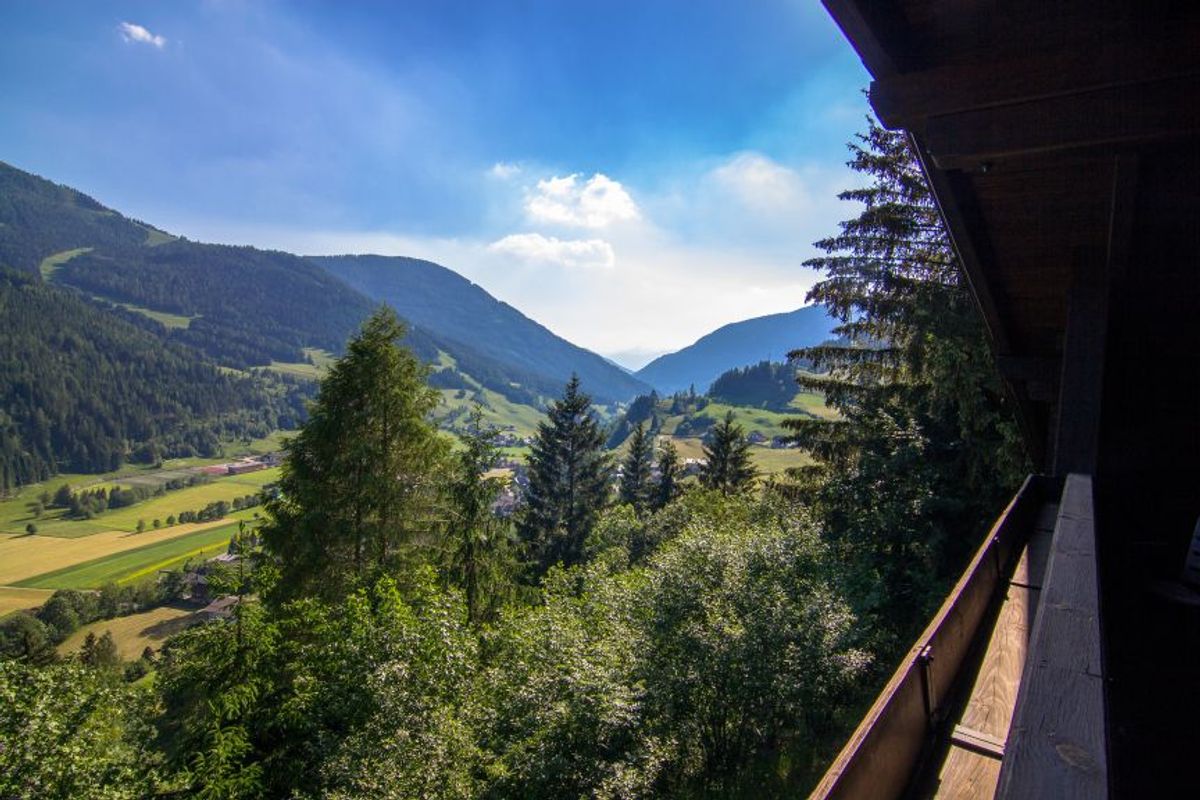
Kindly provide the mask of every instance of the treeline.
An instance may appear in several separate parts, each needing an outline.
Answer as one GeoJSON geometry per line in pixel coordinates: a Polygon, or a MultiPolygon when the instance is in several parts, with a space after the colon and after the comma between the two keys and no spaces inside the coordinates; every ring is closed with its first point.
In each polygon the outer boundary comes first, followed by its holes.
{"type": "Polygon", "coordinates": [[[303,417],[307,386],[263,376],[253,377],[229,375],[191,352],[85,301],[71,291],[42,284],[37,278],[0,268],[0,366],[0,491],[48,478],[59,472],[103,472],[117,469],[126,460],[152,463],[167,457],[217,455],[222,439],[262,437],[281,427],[292,427],[303,417]]]}
{"type": "Polygon", "coordinates": [[[33,614],[18,612],[7,617],[0,624],[0,660],[18,658],[29,664],[42,665],[54,662],[57,658],[55,648],[79,628],[100,620],[112,619],[156,607],[170,598],[163,582],[145,581],[134,585],[105,584],[97,591],[83,591],[71,589],[59,589],[33,614]]]}
{"type": "Polygon", "coordinates": [[[243,496],[236,497],[230,501],[221,500],[212,502],[197,511],[189,510],[180,512],[177,518],[173,516],[168,518],[168,524],[174,524],[176,520],[181,524],[186,523],[204,522],[222,519],[231,512],[256,507],[262,503],[262,496],[258,494],[250,494],[243,496]]]}
{"type": "Polygon", "coordinates": [[[708,396],[716,401],[735,405],[765,408],[785,412],[797,394],[796,371],[794,366],[764,360],[755,365],[732,369],[724,373],[714,381],[708,392],[708,396]]]}
{"type": "Polygon", "coordinates": [[[69,484],[61,484],[53,494],[45,490],[33,504],[34,518],[40,517],[46,508],[65,508],[67,516],[80,519],[90,519],[108,510],[131,506],[150,498],[164,495],[166,492],[211,482],[211,477],[201,474],[173,478],[155,487],[138,485],[132,486],[114,486],[110,489],[103,487],[91,490],[73,491],[69,484]]]}

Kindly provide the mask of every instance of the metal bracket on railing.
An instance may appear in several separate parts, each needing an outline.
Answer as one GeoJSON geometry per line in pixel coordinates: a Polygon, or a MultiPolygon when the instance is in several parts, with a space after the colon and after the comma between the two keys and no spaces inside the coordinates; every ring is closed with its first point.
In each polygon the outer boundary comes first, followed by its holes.
{"type": "Polygon", "coordinates": [[[932,678],[930,666],[934,658],[931,645],[926,645],[918,654],[916,659],[920,669],[922,693],[929,725],[932,730],[935,726],[932,686],[932,678]]]}

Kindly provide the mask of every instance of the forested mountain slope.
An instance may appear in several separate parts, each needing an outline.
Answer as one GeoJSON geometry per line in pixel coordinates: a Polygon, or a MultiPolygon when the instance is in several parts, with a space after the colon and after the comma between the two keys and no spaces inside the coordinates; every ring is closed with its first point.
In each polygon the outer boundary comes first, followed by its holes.
{"type": "Polygon", "coordinates": [[[163,456],[215,454],[221,439],[236,436],[261,436],[281,426],[291,427],[303,412],[303,400],[297,386],[283,377],[231,375],[204,361],[186,347],[165,340],[159,324],[134,314],[100,307],[67,290],[41,283],[36,277],[0,267],[0,401],[0,491],[48,477],[60,471],[91,472],[114,470],[126,459],[153,461],[163,456]]]}
{"type": "Polygon", "coordinates": [[[109,300],[184,317],[183,324],[171,331],[170,337],[194,346],[226,366],[241,368],[278,361],[303,361],[303,346],[338,351],[375,304],[298,256],[252,248],[202,244],[180,239],[127,218],[80,193],[0,163],[0,263],[33,272],[49,257],[54,265],[43,269],[47,278],[109,300]]]}
{"type": "Polygon", "coordinates": [[[42,260],[57,253],[85,247],[124,248],[169,241],[172,237],[147,225],[127,218],[105,207],[90,197],[66,186],[58,185],[0,161],[0,265],[36,273],[42,260]]]}
{"type": "Polygon", "coordinates": [[[591,396],[603,401],[624,401],[649,390],[649,386],[592,352],[568,342],[453,271],[432,262],[412,258],[365,255],[359,256],[316,257],[309,259],[374,300],[388,303],[405,319],[450,343],[467,343],[478,354],[540,386],[548,384],[552,389],[544,394],[556,395],[573,372],[577,374],[591,396]]]}
{"type": "Polygon", "coordinates": [[[833,337],[831,332],[835,324],[822,306],[807,306],[792,312],[769,315],[729,324],[706,335],[679,351],[661,356],[635,373],[637,377],[650,384],[661,393],[667,394],[695,387],[696,392],[703,392],[725,371],[769,360],[781,361],[794,349],[817,345],[833,337]]]}

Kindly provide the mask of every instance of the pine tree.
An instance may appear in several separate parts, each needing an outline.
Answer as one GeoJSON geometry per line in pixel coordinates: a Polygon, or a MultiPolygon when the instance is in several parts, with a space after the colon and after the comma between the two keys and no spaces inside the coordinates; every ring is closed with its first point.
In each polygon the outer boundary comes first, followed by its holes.
{"type": "Polygon", "coordinates": [[[741,426],[735,423],[733,414],[730,410],[723,420],[712,428],[710,443],[704,445],[703,451],[706,463],[700,474],[700,482],[706,488],[718,490],[727,495],[742,491],[750,486],[757,473],[751,462],[748,442],[741,426]]]}
{"type": "Polygon", "coordinates": [[[666,440],[660,445],[658,459],[659,477],[654,489],[652,506],[654,510],[661,509],[678,497],[681,491],[680,480],[680,467],[677,448],[670,440],[666,440]]]}
{"type": "Polygon", "coordinates": [[[270,519],[262,531],[265,548],[278,564],[280,576],[274,590],[280,599],[309,592],[328,597],[338,597],[375,574],[393,573],[412,557],[412,545],[430,543],[439,496],[434,478],[445,458],[446,444],[428,418],[437,402],[437,394],[424,383],[428,369],[398,342],[406,331],[392,310],[383,307],[365,322],[361,332],[349,343],[346,355],[333,365],[322,382],[305,427],[286,445],[278,496],[267,505],[270,519]]]}
{"type": "Polygon", "coordinates": [[[868,129],[852,147],[851,167],[871,180],[868,186],[840,195],[863,206],[860,215],[841,224],[842,234],[816,243],[827,255],[805,263],[826,273],[807,298],[825,305],[842,324],[835,330],[839,343],[795,351],[791,357],[809,359],[826,374],[801,374],[801,385],[824,392],[827,402],[840,413],[837,423],[800,419],[786,422],[816,460],[816,505],[831,533],[856,547],[882,586],[883,604],[910,612],[934,573],[952,573],[977,538],[975,531],[992,515],[1026,469],[1018,435],[989,355],[983,326],[920,167],[903,133],[887,131],[870,120],[868,129]]]}
{"type": "Polygon", "coordinates": [[[653,464],[653,439],[647,435],[645,423],[639,423],[630,436],[629,450],[622,464],[623,469],[619,489],[620,502],[631,505],[639,515],[645,512],[651,504],[653,489],[651,472],[653,464]]]}
{"type": "Polygon", "coordinates": [[[520,525],[520,534],[530,551],[538,577],[556,563],[571,565],[582,560],[585,542],[607,500],[610,465],[603,448],[604,437],[591,411],[591,399],[581,392],[578,377],[573,374],[561,399],[552,403],[545,420],[539,424],[529,455],[529,485],[526,491],[526,506],[520,525]]]}
{"type": "Polygon", "coordinates": [[[492,505],[503,488],[501,479],[483,476],[497,462],[499,451],[495,444],[497,429],[484,424],[482,408],[476,405],[461,436],[464,447],[457,455],[454,476],[448,491],[449,518],[447,544],[449,551],[449,572],[464,591],[468,624],[477,625],[493,617],[501,604],[510,571],[509,536],[510,524],[493,514],[492,505]]]}

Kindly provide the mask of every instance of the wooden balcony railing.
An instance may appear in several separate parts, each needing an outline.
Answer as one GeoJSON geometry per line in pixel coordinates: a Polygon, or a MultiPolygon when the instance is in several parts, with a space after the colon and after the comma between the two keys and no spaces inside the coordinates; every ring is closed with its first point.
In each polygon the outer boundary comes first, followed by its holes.
{"type": "Polygon", "coordinates": [[[1031,475],[1001,515],[946,600],[911,649],[812,794],[810,800],[841,799],[886,800],[899,797],[910,789],[924,759],[934,750],[962,682],[961,671],[983,633],[982,624],[997,607],[1041,509],[1058,498],[1058,481],[1031,475]]]}

